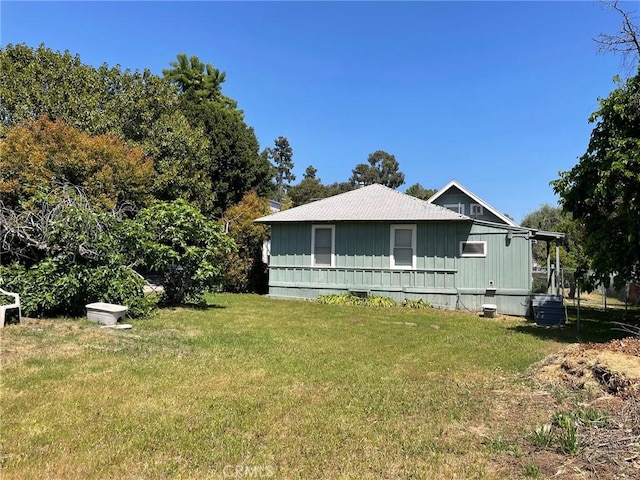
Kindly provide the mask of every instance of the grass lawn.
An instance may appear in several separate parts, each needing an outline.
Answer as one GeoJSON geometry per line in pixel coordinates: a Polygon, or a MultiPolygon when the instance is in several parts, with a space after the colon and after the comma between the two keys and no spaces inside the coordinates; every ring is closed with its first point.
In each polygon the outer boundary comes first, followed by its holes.
{"type": "Polygon", "coordinates": [[[531,402],[532,388],[522,373],[534,362],[576,338],[568,328],[559,333],[534,329],[518,318],[485,319],[474,314],[437,310],[384,309],[322,305],[311,302],[272,300],[261,296],[220,294],[212,297],[210,308],[163,310],[151,318],[132,322],[132,330],[106,330],[84,320],[32,320],[0,331],[2,368],[0,405],[1,479],[301,478],[332,478],[501,478],[534,476],[537,467],[514,471],[503,460],[510,452],[518,456],[516,441],[549,415],[552,405],[542,393],[538,402],[531,402]]]}

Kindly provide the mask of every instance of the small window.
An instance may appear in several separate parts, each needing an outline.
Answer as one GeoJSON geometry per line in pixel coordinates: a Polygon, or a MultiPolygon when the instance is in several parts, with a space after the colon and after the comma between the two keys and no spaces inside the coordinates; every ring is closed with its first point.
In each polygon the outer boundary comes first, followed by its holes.
{"type": "Polygon", "coordinates": [[[462,203],[458,203],[456,204],[445,204],[444,207],[460,214],[464,215],[465,205],[462,203]]]}
{"type": "Polygon", "coordinates": [[[391,225],[391,268],[409,269],[415,268],[416,252],[416,225],[391,225]]]}
{"type": "Polygon", "coordinates": [[[471,204],[470,207],[470,215],[475,218],[475,217],[482,216],[483,214],[483,206],[479,204],[471,204]]]}
{"type": "Polygon", "coordinates": [[[462,257],[486,257],[486,241],[464,241],[460,243],[460,253],[462,257]]]}
{"type": "Polygon", "coordinates": [[[334,266],[335,258],[334,252],[335,238],[335,227],[332,225],[326,226],[314,225],[312,228],[312,265],[317,266],[334,266]]]}

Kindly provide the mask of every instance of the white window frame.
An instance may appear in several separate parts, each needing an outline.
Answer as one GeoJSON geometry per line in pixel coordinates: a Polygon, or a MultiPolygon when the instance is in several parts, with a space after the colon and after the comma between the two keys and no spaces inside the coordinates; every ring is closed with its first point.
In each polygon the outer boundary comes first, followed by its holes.
{"type": "Polygon", "coordinates": [[[335,225],[326,225],[320,224],[318,225],[312,225],[311,252],[311,258],[312,266],[323,267],[335,267],[335,225]],[[316,230],[319,229],[331,229],[331,246],[330,265],[326,264],[317,264],[315,256],[315,244],[316,230]]]}
{"type": "Polygon", "coordinates": [[[463,215],[465,214],[465,205],[462,203],[458,203],[454,204],[444,204],[443,206],[446,208],[463,215]]]}
{"type": "Polygon", "coordinates": [[[392,269],[407,270],[416,269],[417,232],[416,224],[392,224],[390,228],[390,264],[392,269]],[[409,228],[412,232],[412,265],[396,265],[394,253],[395,245],[395,231],[399,229],[405,230],[409,228]]]}
{"type": "Polygon", "coordinates": [[[460,241],[460,257],[487,257],[487,241],[460,241]],[[483,244],[483,253],[463,253],[465,244],[483,244]]]}
{"type": "Polygon", "coordinates": [[[480,216],[484,215],[484,210],[482,205],[477,203],[473,203],[471,204],[470,205],[470,216],[473,217],[480,216]]]}

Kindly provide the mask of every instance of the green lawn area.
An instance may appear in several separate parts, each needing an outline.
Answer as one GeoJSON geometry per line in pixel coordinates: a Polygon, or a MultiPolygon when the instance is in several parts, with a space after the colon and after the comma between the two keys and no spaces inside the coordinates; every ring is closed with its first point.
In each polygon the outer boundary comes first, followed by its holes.
{"type": "Polygon", "coordinates": [[[0,429],[3,479],[289,478],[309,479],[322,478],[509,478],[515,474],[504,465],[506,438],[520,439],[542,419],[548,418],[552,406],[530,400],[532,388],[523,373],[534,362],[559,349],[574,336],[566,328],[557,339],[551,331],[536,331],[520,318],[485,319],[475,314],[461,312],[321,305],[313,302],[274,300],[259,296],[222,294],[211,297],[209,308],[162,310],[151,318],[131,321],[132,330],[106,330],[84,320],[35,320],[4,328],[0,334],[2,359],[0,429]]]}

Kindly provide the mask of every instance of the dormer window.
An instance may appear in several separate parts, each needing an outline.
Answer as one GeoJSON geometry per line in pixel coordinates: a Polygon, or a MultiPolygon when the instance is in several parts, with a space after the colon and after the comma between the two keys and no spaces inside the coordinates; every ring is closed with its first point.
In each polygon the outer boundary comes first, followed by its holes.
{"type": "Polygon", "coordinates": [[[482,205],[474,203],[473,202],[470,206],[470,216],[474,218],[481,216],[484,214],[482,205]]]}
{"type": "Polygon", "coordinates": [[[462,203],[459,203],[455,204],[445,204],[444,207],[453,211],[460,214],[464,215],[464,209],[465,211],[464,204],[462,203]]]}

